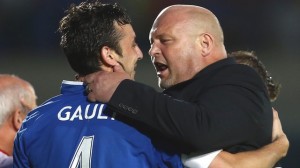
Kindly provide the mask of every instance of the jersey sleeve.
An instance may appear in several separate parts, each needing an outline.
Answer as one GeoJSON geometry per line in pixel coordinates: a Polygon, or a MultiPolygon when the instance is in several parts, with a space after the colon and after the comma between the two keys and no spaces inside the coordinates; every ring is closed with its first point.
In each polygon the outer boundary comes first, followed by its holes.
{"type": "Polygon", "coordinates": [[[181,155],[183,165],[187,168],[191,168],[195,167],[200,168],[208,168],[211,163],[214,159],[222,150],[218,150],[209,153],[200,155],[194,154],[193,153],[188,155],[182,154],[182,157],[181,155]]]}
{"type": "Polygon", "coordinates": [[[23,136],[23,134],[25,130],[20,130],[17,134],[14,141],[13,161],[13,168],[30,168],[30,166],[28,158],[26,155],[25,146],[23,136]]]}

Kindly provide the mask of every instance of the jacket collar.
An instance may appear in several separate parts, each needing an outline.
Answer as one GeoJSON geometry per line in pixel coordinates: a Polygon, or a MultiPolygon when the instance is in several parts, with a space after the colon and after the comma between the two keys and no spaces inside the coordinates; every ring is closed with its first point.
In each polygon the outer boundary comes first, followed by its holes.
{"type": "Polygon", "coordinates": [[[227,58],[220,60],[214,63],[209,65],[203,69],[192,78],[193,79],[206,74],[210,74],[210,72],[212,72],[216,70],[229,65],[236,64],[236,63],[235,59],[231,57],[227,57],[227,58]]]}
{"type": "Polygon", "coordinates": [[[236,63],[235,59],[231,57],[227,57],[227,58],[220,60],[214,63],[209,65],[200,71],[191,79],[177,84],[169,88],[164,90],[163,92],[168,92],[175,89],[176,90],[181,89],[186,85],[190,83],[192,81],[196,79],[202,77],[206,77],[204,76],[209,75],[216,70],[229,65],[236,64],[236,63]]]}

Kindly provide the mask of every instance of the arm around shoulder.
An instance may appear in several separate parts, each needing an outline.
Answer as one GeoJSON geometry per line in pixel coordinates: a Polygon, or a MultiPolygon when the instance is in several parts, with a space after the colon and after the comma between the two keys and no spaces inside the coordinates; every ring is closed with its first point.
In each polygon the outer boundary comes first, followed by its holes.
{"type": "Polygon", "coordinates": [[[212,162],[209,167],[210,168],[220,168],[218,167],[227,168],[241,168],[239,167],[248,168],[258,167],[263,168],[270,168],[274,166],[280,159],[286,156],[288,150],[289,142],[286,136],[284,134],[272,143],[265,146],[259,149],[252,151],[243,152],[235,154],[233,154],[226,152],[222,151],[212,162]]]}
{"type": "Polygon", "coordinates": [[[282,158],[286,156],[288,151],[289,145],[289,141],[285,133],[283,132],[277,111],[273,109],[273,142],[259,149],[251,151],[244,152],[233,154],[223,151],[218,154],[212,162],[209,167],[212,168],[216,168],[220,167],[225,168],[233,168],[237,167],[250,168],[257,167],[264,168],[268,168],[272,167],[282,158]]]}

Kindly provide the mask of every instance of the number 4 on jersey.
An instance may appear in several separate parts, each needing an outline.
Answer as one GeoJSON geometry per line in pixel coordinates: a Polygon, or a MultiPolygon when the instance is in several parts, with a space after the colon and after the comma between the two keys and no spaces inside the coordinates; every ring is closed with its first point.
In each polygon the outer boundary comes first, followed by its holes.
{"type": "Polygon", "coordinates": [[[81,140],[80,144],[78,146],[70,164],[69,168],[91,168],[92,149],[93,147],[94,136],[84,136],[81,140]]]}

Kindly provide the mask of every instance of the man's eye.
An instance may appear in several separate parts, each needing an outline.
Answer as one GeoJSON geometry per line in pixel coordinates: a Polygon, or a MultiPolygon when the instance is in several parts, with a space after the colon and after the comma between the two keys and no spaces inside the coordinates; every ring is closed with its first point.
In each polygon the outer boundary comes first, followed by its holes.
{"type": "Polygon", "coordinates": [[[161,43],[165,43],[171,41],[170,39],[161,39],[161,41],[160,39],[161,43]]]}

